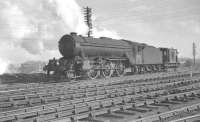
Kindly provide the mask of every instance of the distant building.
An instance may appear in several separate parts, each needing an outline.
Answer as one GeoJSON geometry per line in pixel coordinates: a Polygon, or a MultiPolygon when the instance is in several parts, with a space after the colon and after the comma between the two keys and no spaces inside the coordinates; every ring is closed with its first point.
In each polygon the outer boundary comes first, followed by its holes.
{"type": "Polygon", "coordinates": [[[37,61],[28,61],[26,62],[21,64],[21,66],[19,68],[19,72],[22,73],[30,74],[31,73],[42,73],[43,71],[43,67],[45,66],[45,62],[37,61]]]}
{"type": "Polygon", "coordinates": [[[6,73],[19,73],[19,70],[20,64],[9,64],[5,72],[6,73]]]}

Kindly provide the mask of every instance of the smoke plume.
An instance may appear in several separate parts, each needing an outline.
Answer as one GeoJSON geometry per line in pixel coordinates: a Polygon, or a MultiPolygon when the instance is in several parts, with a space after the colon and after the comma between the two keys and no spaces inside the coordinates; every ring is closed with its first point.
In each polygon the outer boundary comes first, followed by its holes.
{"type": "MultiPolygon", "coordinates": [[[[74,32],[85,35],[88,29],[84,22],[83,16],[82,14],[81,7],[77,4],[75,0],[15,0],[8,0],[4,1],[0,1],[0,15],[1,13],[0,20],[0,46],[1,44],[0,53],[0,75],[6,71],[6,67],[10,64],[21,63],[25,61],[32,60],[41,60],[46,61],[51,58],[56,57],[61,57],[57,48],[57,43],[60,37],[67,33],[74,32]]],[[[96,29],[95,28],[94,35],[101,36],[113,35],[113,32],[110,32],[104,28],[102,32],[96,29]]],[[[113,36],[119,37],[115,31],[113,36]]]]}

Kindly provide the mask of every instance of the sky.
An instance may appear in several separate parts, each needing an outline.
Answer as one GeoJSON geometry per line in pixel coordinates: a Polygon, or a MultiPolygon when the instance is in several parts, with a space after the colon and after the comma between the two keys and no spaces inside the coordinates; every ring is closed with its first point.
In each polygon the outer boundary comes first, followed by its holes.
{"type": "Polygon", "coordinates": [[[195,42],[197,46],[197,53],[198,51],[197,57],[200,58],[200,0],[77,0],[78,4],[81,6],[90,6],[93,10],[93,14],[95,17],[94,26],[101,28],[106,28],[113,31],[123,38],[133,41],[145,43],[159,47],[171,47],[179,49],[179,56],[186,57],[192,57],[192,42],[195,42]]]}
{"type": "Polygon", "coordinates": [[[46,61],[54,57],[58,58],[61,57],[58,50],[58,41],[62,35],[72,32],[76,32],[79,34],[85,35],[88,29],[84,22],[83,13],[83,7],[87,6],[91,7],[93,12],[92,16],[93,24],[93,37],[99,37],[104,36],[116,39],[124,39],[144,43],[158,47],[166,47],[178,49],[180,57],[192,57],[192,42],[195,42],[197,46],[197,58],[200,58],[200,0],[31,0],[0,0],[0,46],[1,44],[0,53],[0,74],[5,72],[9,64],[21,63],[26,61],[35,60],[46,61]]]}

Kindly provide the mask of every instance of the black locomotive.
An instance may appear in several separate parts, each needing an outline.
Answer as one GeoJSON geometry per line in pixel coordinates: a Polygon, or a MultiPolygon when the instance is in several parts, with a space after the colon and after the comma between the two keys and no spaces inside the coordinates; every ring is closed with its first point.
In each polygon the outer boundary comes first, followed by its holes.
{"type": "Polygon", "coordinates": [[[89,37],[84,37],[75,33],[71,33],[70,35],[64,35],[59,41],[59,50],[63,57],[58,60],[54,59],[49,61],[49,62],[44,68],[48,75],[52,74],[62,76],[69,78],[74,78],[87,76],[91,79],[95,79],[98,77],[103,77],[108,78],[112,76],[122,76],[127,73],[131,74],[151,72],[160,72],[165,71],[169,69],[175,69],[179,66],[178,59],[178,53],[176,49],[162,48],[158,48],[145,44],[122,39],[120,40],[104,37],[97,38],[89,37]]]}

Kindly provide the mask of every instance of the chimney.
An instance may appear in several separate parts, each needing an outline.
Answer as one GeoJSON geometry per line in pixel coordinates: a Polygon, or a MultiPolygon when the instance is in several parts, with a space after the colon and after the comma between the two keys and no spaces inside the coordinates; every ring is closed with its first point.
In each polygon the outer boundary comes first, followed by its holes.
{"type": "Polygon", "coordinates": [[[75,32],[71,32],[70,35],[73,36],[77,36],[77,33],[75,32]]]}

